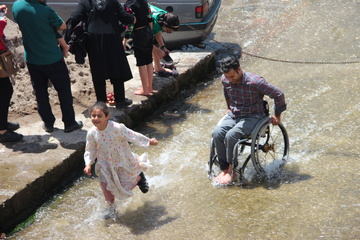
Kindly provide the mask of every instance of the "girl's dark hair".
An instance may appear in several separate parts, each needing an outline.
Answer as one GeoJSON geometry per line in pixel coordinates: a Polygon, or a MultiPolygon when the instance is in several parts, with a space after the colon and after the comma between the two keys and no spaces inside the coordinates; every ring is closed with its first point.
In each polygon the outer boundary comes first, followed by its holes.
{"type": "Polygon", "coordinates": [[[169,12],[171,13],[166,13],[161,15],[159,22],[160,26],[165,26],[173,30],[178,30],[180,22],[178,15],[175,14],[175,13],[169,12]]]}
{"type": "Polygon", "coordinates": [[[227,73],[231,70],[229,69],[233,69],[237,72],[240,66],[239,60],[235,57],[234,56],[230,56],[225,58],[220,61],[220,68],[223,73],[227,73]]]}
{"type": "Polygon", "coordinates": [[[91,114],[91,112],[95,109],[99,109],[103,111],[106,117],[107,116],[108,116],[110,112],[108,107],[105,102],[99,101],[97,102],[92,106],[90,107],[88,111],[90,116],[91,114]]]}

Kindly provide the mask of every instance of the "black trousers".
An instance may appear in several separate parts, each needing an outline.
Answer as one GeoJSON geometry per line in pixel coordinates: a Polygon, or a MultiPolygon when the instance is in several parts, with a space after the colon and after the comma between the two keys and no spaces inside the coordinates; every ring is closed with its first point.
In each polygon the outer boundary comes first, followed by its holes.
{"type": "MultiPolygon", "coordinates": [[[[110,79],[112,85],[113,85],[115,101],[118,102],[123,102],[125,99],[125,90],[124,83],[122,80],[118,79],[110,79]]],[[[93,83],[97,99],[97,101],[107,102],[106,89],[106,80],[94,80],[93,78],[93,83]]]]}
{"type": "Polygon", "coordinates": [[[59,101],[62,114],[62,121],[64,122],[65,128],[69,127],[76,123],[75,118],[75,113],[73,107],[73,100],[71,90],[71,84],[68,70],[65,63],[63,59],[55,63],[48,65],[36,65],[28,63],[27,64],[32,84],[35,94],[37,102],[38,112],[41,118],[46,125],[51,126],[55,123],[55,116],[53,115],[49,100],[48,85],[48,80],[50,80],[58,94],[59,101]]]}
{"type": "Polygon", "coordinates": [[[8,115],[9,110],[10,102],[13,92],[13,88],[9,78],[8,77],[6,78],[0,78],[0,130],[5,130],[7,129],[8,115]]]}

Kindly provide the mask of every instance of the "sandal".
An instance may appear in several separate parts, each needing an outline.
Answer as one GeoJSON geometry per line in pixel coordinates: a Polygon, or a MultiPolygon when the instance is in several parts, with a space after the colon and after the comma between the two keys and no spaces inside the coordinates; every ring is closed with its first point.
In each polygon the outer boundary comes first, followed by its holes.
{"type": "Polygon", "coordinates": [[[140,178],[140,179],[137,184],[138,185],[140,190],[144,193],[147,193],[149,190],[149,186],[143,172],[142,172],[139,174],[140,178]]]}
{"type": "Polygon", "coordinates": [[[109,92],[109,93],[106,94],[107,98],[107,103],[111,106],[112,106],[116,105],[115,98],[114,99],[114,94],[109,92]]]}

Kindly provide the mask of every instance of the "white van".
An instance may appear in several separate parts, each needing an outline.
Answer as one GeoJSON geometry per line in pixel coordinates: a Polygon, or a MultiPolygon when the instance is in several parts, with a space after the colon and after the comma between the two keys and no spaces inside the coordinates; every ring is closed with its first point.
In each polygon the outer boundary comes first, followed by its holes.
{"type": "MultiPolygon", "coordinates": [[[[171,34],[163,33],[166,44],[169,48],[176,48],[186,44],[196,44],[200,43],[208,37],[212,30],[216,22],[218,13],[222,0],[148,0],[148,3],[161,8],[169,12],[173,12],[179,16],[180,20],[180,25],[179,30],[171,34]]],[[[76,0],[48,0],[47,3],[50,6],[66,21],[74,11],[78,3],[76,0]]],[[[7,18],[13,19],[11,8],[14,0],[1,0],[0,5],[5,4],[8,8],[7,18]]],[[[120,0],[121,3],[125,3],[126,0],[120,0]]]]}

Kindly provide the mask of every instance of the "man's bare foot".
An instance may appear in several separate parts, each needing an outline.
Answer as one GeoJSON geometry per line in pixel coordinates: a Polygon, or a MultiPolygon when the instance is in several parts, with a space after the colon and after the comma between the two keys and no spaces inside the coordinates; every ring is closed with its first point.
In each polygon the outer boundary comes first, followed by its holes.
{"type": "Polygon", "coordinates": [[[232,181],[232,177],[230,173],[226,173],[222,178],[220,182],[220,184],[226,185],[230,183],[232,181]]]}
{"type": "Polygon", "coordinates": [[[225,173],[223,170],[214,180],[216,182],[220,183],[221,179],[224,177],[225,173]]]}
{"type": "Polygon", "coordinates": [[[227,172],[227,170],[228,169],[224,170],[213,180],[216,182],[221,183],[222,178],[224,177],[227,172]]]}
{"type": "Polygon", "coordinates": [[[143,91],[145,90],[141,88],[137,90],[133,93],[136,95],[141,95],[146,96],[151,95],[149,94],[153,92],[151,91],[143,91]]]}
{"type": "Polygon", "coordinates": [[[223,170],[214,180],[215,182],[220,184],[225,185],[229,184],[232,180],[233,178],[232,179],[231,171],[228,170],[230,169],[225,169],[227,170],[223,170]]]}

